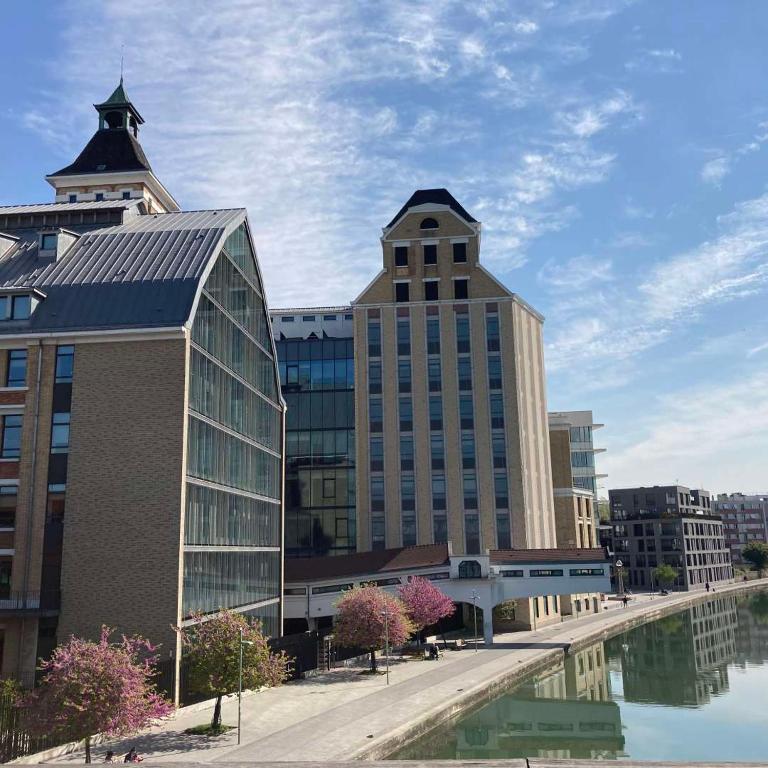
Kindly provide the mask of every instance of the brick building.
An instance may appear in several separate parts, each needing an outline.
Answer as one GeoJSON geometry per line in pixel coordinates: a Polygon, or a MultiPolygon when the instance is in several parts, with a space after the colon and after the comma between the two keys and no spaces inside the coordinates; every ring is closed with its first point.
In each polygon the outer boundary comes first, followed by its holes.
{"type": "Polygon", "coordinates": [[[739,493],[732,494],[719,494],[717,498],[713,503],[714,510],[723,520],[724,533],[726,544],[730,549],[733,562],[743,564],[742,550],[745,545],[753,541],[768,542],[768,494],[747,495],[739,493]]]}
{"type": "Polygon", "coordinates": [[[162,643],[161,653],[178,659],[178,638],[172,627],[227,606],[262,618],[269,633],[279,633],[281,617],[282,463],[283,408],[261,277],[244,209],[183,212],[153,174],[138,140],[139,115],[120,84],[109,100],[97,106],[99,129],[74,163],[47,178],[56,189],[56,203],[0,207],[0,379],[0,493],[4,543],[0,563],[0,642],[2,675],[31,679],[38,658],[70,634],[94,637],[103,623],[162,643]]]}

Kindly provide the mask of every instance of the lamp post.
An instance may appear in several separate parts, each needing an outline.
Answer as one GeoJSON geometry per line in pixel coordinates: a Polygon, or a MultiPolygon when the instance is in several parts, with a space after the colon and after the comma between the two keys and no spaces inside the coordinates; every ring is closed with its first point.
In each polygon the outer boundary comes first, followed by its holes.
{"type": "Polygon", "coordinates": [[[615,564],[617,575],[618,596],[620,597],[624,594],[623,581],[623,574],[622,570],[623,566],[623,562],[619,558],[615,564]]]}
{"type": "Polygon", "coordinates": [[[476,653],[478,649],[477,626],[477,621],[476,604],[478,597],[476,590],[473,589],[472,592],[473,610],[474,628],[474,649],[476,653]]]}
{"type": "Polygon", "coordinates": [[[390,681],[389,651],[388,628],[388,619],[390,615],[389,610],[385,608],[380,614],[384,617],[385,629],[385,634],[386,678],[386,684],[389,685],[390,681]]]}
{"type": "Polygon", "coordinates": [[[244,640],[244,630],[242,626],[239,631],[239,660],[238,683],[238,714],[237,737],[237,742],[239,746],[241,742],[241,709],[242,687],[243,650],[244,645],[253,645],[253,642],[244,640]]]}

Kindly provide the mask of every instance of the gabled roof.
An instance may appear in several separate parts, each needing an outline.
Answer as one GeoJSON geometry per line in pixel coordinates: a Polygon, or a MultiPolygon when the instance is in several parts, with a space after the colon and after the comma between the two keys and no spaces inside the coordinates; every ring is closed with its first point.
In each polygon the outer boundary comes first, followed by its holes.
{"type": "Polygon", "coordinates": [[[130,131],[126,129],[97,130],[73,163],[50,175],[50,177],[128,171],[151,171],[151,167],[140,144],[130,131]]]}
{"type": "Polygon", "coordinates": [[[477,220],[472,217],[458,202],[446,188],[438,188],[436,189],[430,189],[416,190],[405,204],[388,224],[387,228],[393,226],[410,208],[431,203],[433,204],[449,206],[453,211],[466,221],[470,223],[477,223],[477,220]]]}
{"type": "Polygon", "coordinates": [[[1,326],[0,336],[6,334],[173,327],[180,327],[188,321],[200,281],[227,236],[247,218],[243,209],[130,216],[120,225],[78,232],[79,238],[59,261],[39,258],[38,251],[39,230],[14,230],[21,239],[0,261],[0,289],[37,289],[46,295],[27,321],[1,326]]]}
{"type": "Polygon", "coordinates": [[[346,555],[305,558],[290,558],[285,560],[285,582],[295,582],[349,578],[371,575],[383,572],[445,566],[449,564],[448,544],[433,544],[355,553],[346,555]]]}

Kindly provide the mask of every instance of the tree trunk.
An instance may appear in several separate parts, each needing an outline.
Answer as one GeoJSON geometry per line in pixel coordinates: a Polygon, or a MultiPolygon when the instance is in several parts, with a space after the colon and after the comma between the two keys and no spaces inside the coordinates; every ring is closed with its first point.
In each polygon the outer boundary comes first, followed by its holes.
{"type": "Polygon", "coordinates": [[[376,656],[376,652],[375,650],[371,650],[370,654],[371,660],[371,671],[375,673],[377,671],[376,656]]]}
{"type": "Polygon", "coordinates": [[[91,743],[90,736],[85,736],[85,763],[90,765],[91,761],[91,743]]]}
{"type": "Polygon", "coordinates": [[[221,725],[221,712],[222,696],[223,695],[219,694],[216,699],[212,720],[211,724],[212,728],[219,728],[221,725]]]}

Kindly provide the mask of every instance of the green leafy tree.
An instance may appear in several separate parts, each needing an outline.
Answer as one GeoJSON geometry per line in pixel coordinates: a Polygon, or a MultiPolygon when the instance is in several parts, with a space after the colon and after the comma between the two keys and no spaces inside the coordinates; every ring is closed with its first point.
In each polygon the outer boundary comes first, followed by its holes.
{"type": "Polygon", "coordinates": [[[251,623],[242,615],[225,609],[214,618],[205,619],[202,615],[194,615],[195,622],[181,631],[184,652],[189,664],[190,686],[193,690],[216,699],[211,725],[211,730],[221,730],[221,706],[223,696],[237,691],[239,683],[240,644],[242,638],[242,683],[244,689],[278,686],[287,678],[290,660],[284,653],[275,654],[270,651],[266,636],[262,633],[260,622],[251,623]]]}
{"type": "Polygon", "coordinates": [[[666,563],[662,563],[653,570],[654,577],[656,582],[660,587],[665,588],[671,586],[676,580],[679,574],[677,569],[666,563]]]}
{"type": "Polygon", "coordinates": [[[40,735],[53,734],[72,740],[85,740],[85,763],[91,763],[91,737],[98,733],[114,736],[124,736],[135,732],[172,712],[172,704],[158,695],[152,682],[155,647],[141,637],[123,637],[119,643],[109,643],[111,630],[103,626],[98,643],[74,637],[65,644],[56,648],[50,658],[41,665],[43,675],[41,685],[25,697],[21,704],[25,721],[32,732],[40,735]]]}
{"type": "Polygon", "coordinates": [[[754,569],[758,572],[758,576],[762,577],[763,572],[768,564],[768,546],[765,542],[751,541],[743,548],[742,553],[743,559],[750,563],[754,569]]]}

